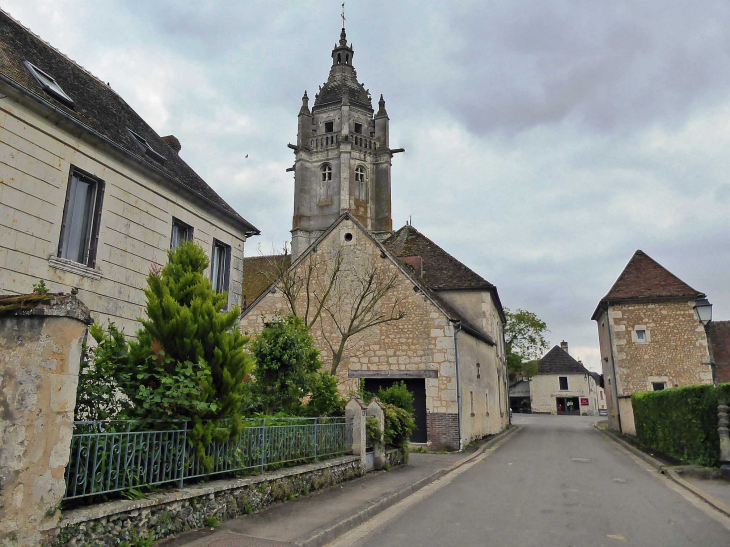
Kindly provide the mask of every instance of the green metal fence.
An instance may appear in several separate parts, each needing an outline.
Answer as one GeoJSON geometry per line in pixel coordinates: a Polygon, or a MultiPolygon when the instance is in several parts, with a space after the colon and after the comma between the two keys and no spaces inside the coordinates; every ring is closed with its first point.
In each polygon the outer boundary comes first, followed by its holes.
{"type": "Polygon", "coordinates": [[[64,500],[123,491],[146,486],[174,483],[181,487],[186,479],[253,470],[263,472],[267,467],[300,461],[304,462],[329,457],[348,452],[352,445],[352,423],[342,418],[276,418],[268,419],[245,420],[245,427],[237,437],[223,441],[213,440],[205,449],[205,458],[212,458],[212,467],[207,468],[189,441],[189,431],[187,422],[147,423],[132,421],[75,422],[69,463],[66,469],[66,491],[64,500]]]}

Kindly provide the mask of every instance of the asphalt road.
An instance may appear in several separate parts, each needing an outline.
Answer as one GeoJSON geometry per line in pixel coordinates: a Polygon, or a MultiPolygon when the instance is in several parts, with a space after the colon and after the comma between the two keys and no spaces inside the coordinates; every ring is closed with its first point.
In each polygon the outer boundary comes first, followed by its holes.
{"type": "Polygon", "coordinates": [[[594,418],[516,415],[514,421],[525,427],[493,453],[419,498],[394,507],[390,515],[377,517],[337,541],[334,545],[439,547],[450,546],[536,546],[545,547],[624,546],[730,546],[730,521],[708,509],[647,465],[625,451],[593,429],[594,418]]]}

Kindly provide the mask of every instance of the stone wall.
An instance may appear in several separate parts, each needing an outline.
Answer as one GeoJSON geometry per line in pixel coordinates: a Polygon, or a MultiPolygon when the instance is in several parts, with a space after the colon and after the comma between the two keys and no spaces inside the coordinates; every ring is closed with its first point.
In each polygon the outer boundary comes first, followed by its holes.
{"type": "MultiPolygon", "coordinates": [[[[327,264],[341,246],[345,262],[343,269],[347,271],[362,270],[373,264],[382,269],[383,275],[399,274],[396,285],[381,302],[381,308],[387,308],[397,299],[406,315],[401,320],[376,326],[355,337],[337,371],[341,393],[346,394],[359,388],[358,380],[349,377],[348,371],[438,371],[438,378],[426,378],[427,408],[428,413],[458,413],[453,327],[441,311],[424,295],[414,290],[414,286],[391,261],[380,256],[380,251],[364,233],[350,220],[343,220],[319,246],[316,252],[310,255],[317,265],[327,264]],[[346,243],[345,234],[352,234],[352,239],[346,243]]],[[[241,327],[244,333],[260,333],[263,318],[268,319],[278,313],[288,313],[288,307],[281,291],[267,294],[257,305],[248,308],[241,320],[241,327]]],[[[324,328],[318,323],[311,329],[326,369],[330,367],[331,357],[324,336],[332,337],[334,330],[332,322],[324,317],[324,328]]],[[[307,267],[306,257],[299,267],[302,275],[307,267]]],[[[324,283],[325,274],[320,273],[316,283],[324,283]]],[[[304,299],[303,295],[298,312],[303,315],[304,299]]],[[[343,289],[343,305],[347,300],[347,289],[343,289]]]]}
{"type": "Polygon", "coordinates": [[[70,292],[73,286],[79,289],[79,295],[97,319],[113,321],[128,334],[134,334],[138,327],[136,319],[144,314],[146,277],[152,267],[166,264],[170,244],[173,216],[193,227],[195,239],[210,256],[214,238],[232,247],[229,292],[229,304],[240,304],[244,234],[204,203],[196,201],[178,188],[163,184],[147,172],[108,153],[109,148],[92,146],[9,99],[0,102],[0,259],[0,294],[30,293],[33,283],[43,280],[51,291],[70,292]],[[72,165],[100,179],[105,183],[96,267],[91,269],[78,263],[57,259],[57,254],[67,186],[72,165]]]}
{"type": "Polygon", "coordinates": [[[666,301],[668,302],[612,305],[609,311],[614,356],[616,363],[619,395],[623,395],[652,390],[652,382],[666,382],[668,387],[711,383],[712,379],[707,341],[703,327],[696,318],[693,308],[695,301],[666,301]],[[638,328],[646,331],[646,342],[640,342],[635,334],[638,328]]]}
{"type": "MultiPolygon", "coordinates": [[[[54,531],[59,515],[58,508],[65,491],[64,469],[68,463],[82,341],[90,318],[88,309],[74,297],[50,296],[48,300],[37,304],[35,308],[0,316],[0,545],[37,546],[54,531]]],[[[0,306],[8,303],[9,299],[1,299],[0,306]]]]}
{"type": "Polygon", "coordinates": [[[289,500],[361,476],[360,456],[345,456],[339,458],[278,470],[262,475],[236,479],[214,481],[206,484],[189,486],[180,490],[150,494],[147,499],[132,501],[125,500],[106,503],[64,512],[55,546],[93,547],[116,546],[123,541],[132,542],[137,539],[150,538],[160,539],[189,530],[206,527],[208,519],[213,518],[223,521],[256,512],[276,502],[289,500]]]}

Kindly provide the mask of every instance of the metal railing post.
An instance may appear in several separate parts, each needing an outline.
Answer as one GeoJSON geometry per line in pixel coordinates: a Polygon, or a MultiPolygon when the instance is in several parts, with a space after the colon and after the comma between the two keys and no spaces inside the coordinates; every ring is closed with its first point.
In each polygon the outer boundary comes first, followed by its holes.
{"type": "Polygon", "coordinates": [[[261,435],[261,457],[260,461],[261,469],[261,474],[265,473],[264,472],[265,462],[265,454],[266,432],[266,419],[263,417],[261,426],[262,430],[261,435]]]}
{"type": "Polygon", "coordinates": [[[187,440],[187,421],[184,421],[184,426],[182,437],[182,443],[181,448],[182,452],[181,457],[182,465],[181,465],[179,482],[178,484],[179,488],[183,488],[183,484],[185,473],[185,460],[187,440]]]}
{"type": "Polygon", "coordinates": [[[317,457],[317,445],[318,437],[317,439],[318,425],[318,418],[315,418],[314,421],[314,460],[316,463],[317,457]]]}

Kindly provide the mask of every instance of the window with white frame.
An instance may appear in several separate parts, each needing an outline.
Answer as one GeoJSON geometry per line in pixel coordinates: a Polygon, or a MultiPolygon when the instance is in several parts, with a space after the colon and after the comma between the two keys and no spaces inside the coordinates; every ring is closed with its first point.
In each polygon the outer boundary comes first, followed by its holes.
{"type": "Polygon", "coordinates": [[[190,241],[193,237],[193,227],[173,217],[172,222],[172,230],[170,248],[173,250],[179,247],[183,241],[190,241]]]}
{"type": "Polygon", "coordinates": [[[228,290],[231,251],[231,247],[219,241],[214,239],[211,260],[211,280],[213,289],[218,293],[228,290]]]}
{"type": "Polygon", "coordinates": [[[67,188],[58,252],[59,257],[74,261],[90,267],[95,267],[104,190],[104,182],[77,169],[72,167],[67,188]]]}

